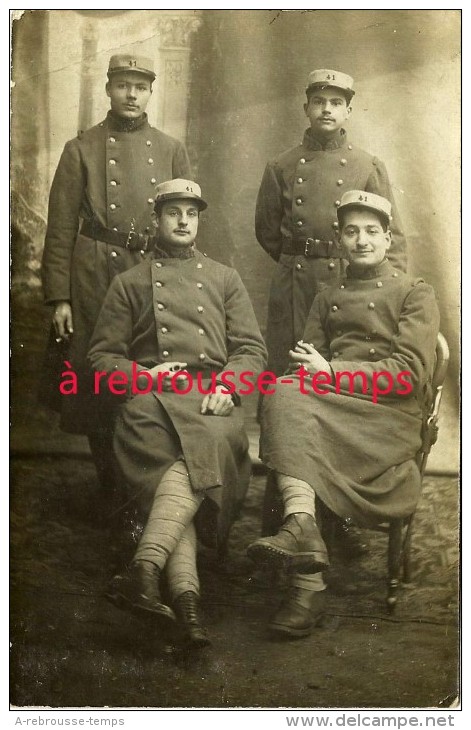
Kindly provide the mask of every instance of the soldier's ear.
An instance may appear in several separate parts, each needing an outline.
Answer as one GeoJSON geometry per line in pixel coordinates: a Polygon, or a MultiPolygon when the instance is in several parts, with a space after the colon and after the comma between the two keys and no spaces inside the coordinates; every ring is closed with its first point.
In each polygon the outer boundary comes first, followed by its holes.
{"type": "Polygon", "coordinates": [[[392,242],[392,235],[390,229],[388,229],[385,234],[385,236],[387,243],[386,250],[389,250],[390,247],[392,242]]]}
{"type": "Polygon", "coordinates": [[[110,97],[110,85],[111,87],[110,81],[107,81],[106,85],[105,86],[105,90],[108,97],[110,97]]]}
{"type": "Polygon", "coordinates": [[[346,260],[348,259],[348,250],[346,246],[344,244],[342,238],[343,231],[344,225],[339,222],[339,228],[336,233],[337,239],[337,241],[341,254],[343,254],[342,258],[346,260]]]}
{"type": "Polygon", "coordinates": [[[303,106],[304,110],[304,111],[307,117],[307,112],[309,104],[309,102],[305,102],[303,106]]]}

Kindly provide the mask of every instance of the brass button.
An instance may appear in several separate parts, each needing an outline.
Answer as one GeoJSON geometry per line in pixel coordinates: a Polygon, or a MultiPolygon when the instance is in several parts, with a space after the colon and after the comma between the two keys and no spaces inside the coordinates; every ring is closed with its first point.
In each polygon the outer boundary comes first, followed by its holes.
{"type": "Polygon", "coordinates": [[[376,284],[377,289],[378,288],[381,288],[383,285],[384,284],[380,281],[379,280],[376,284]]]}
{"type": "Polygon", "coordinates": [[[303,269],[302,268],[302,264],[298,263],[296,265],[296,269],[299,270],[303,269]]]}
{"type": "Polygon", "coordinates": [[[302,177],[298,177],[297,179],[297,183],[301,184],[303,182],[303,178],[302,177]]]}
{"type": "Polygon", "coordinates": [[[152,165],[154,162],[153,158],[148,158],[148,164],[152,165]]]}
{"type": "Polygon", "coordinates": [[[153,204],[154,203],[154,199],[150,197],[147,202],[150,204],[153,204]]]}
{"type": "Polygon", "coordinates": [[[328,243],[329,245],[333,245],[333,241],[331,240],[329,240],[328,243]]]}
{"type": "Polygon", "coordinates": [[[342,186],[344,182],[343,179],[339,179],[338,181],[337,179],[337,184],[338,186],[342,186]]]}
{"type": "Polygon", "coordinates": [[[169,351],[165,350],[162,353],[163,356],[165,357],[169,356],[169,351]]]}
{"type": "Polygon", "coordinates": [[[117,182],[115,180],[111,180],[110,183],[110,185],[114,187],[117,186],[117,182]]]}
{"type": "Polygon", "coordinates": [[[352,150],[353,148],[351,144],[349,144],[348,147],[349,150],[352,150]]]}
{"type": "Polygon", "coordinates": [[[372,302],[371,302],[368,304],[368,308],[371,310],[375,309],[375,304],[372,302]]]}
{"type": "Polygon", "coordinates": [[[320,244],[320,239],[315,239],[314,243],[316,244],[320,244]]]}
{"type": "Polygon", "coordinates": [[[200,328],[198,330],[199,335],[204,335],[205,333],[204,329],[200,328]]]}
{"type": "Polygon", "coordinates": [[[336,206],[334,207],[339,207],[341,203],[341,201],[340,200],[336,200],[334,204],[336,206]]]}
{"type": "Polygon", "coordinates": [[[155,266],[158,268],[161,268],[162,267],[162,263],[160,262],[156,262],[155,266]]]}
{"type": "Polygon", "coordinates": [[[163,286],[162,282],[158,281],[155,283],[156,287],[161,288],[163,286]]]}
{"type": "Polygon", "coordinates": [[[118,228],[117,227],[113,227],[112,231],[113,230],[114,231],[118,231],[118,228]]]}
{"type": "Polygon", "coordinates": [[[296,200],[296,204],[298,205],[302,205],[303,201],[302,198],[297,198],[296,200]]]}
{"type": "Polygon", "coordinates": [[[149,140],[148,141],[147,139],[146,144],[149,148],[152,144],[153,143],[149,140]]]}
{"type": "Polygon", "coordinates": [[[111,205],[109,206],[111,210],[115,210],[117,206],[115,205],[117,204],[111,203],[113,204],[109,204],[111,205]]]}
{"type": "Polygon", "coordinates": [[[374,355],[376,352],[375,348],[370,348],[369,353],[370,355],[374,355]]]}
{"type": "Polygon", "coordinates": [[[296,223],[296,224],[298,227],[302,227],[303,223],[303,221],[302,220],[298,220],[296,223]]]}
{"type": "Polygon", "coordinates": [[[343,157],[340,161],[340,165],[342,166],[346,166],[347,164],[347,160],[344,158],[343,157]]]}
{"type": "Polygon", "coordinates": [[[150,231],[150,227],[148,225],[145,229],[146,232],[149,232],[150,231]]]}
{"type": "Polygon", "coordinates": [[[141,248],[140,253],[143,257],[145,254],[145,250],[143,249],[142,250],[141,248]]]}
{"type": "Polygon", "coordinates": [[[203,284],[199,282],[197,284],[197,288],[201,289],[203,288],[203,284]]]}
{"type": "Polygon", "coordinates": [[[336,305],[332,305],[331,310],[332,308],[333,313],[334,312],[338,311],[338,306],[336,305]]]}
{"type": "Polygon", "coordinates": [[[109,138],[109,142],[114,143],[116,141],[115,137],[111,136],[109,138]]]}
{"type": "Polygon", "coordinates": [[[152,177],[150,181],[152,185],[153,184],[157,184],[155,183],[157,182],[155,177],[152,177]]]}
{"type": "Polygon", "coordinates": [[[199,354],[199,360],[202,361],[206,358],[206,355],[204,353],[200,353],[202,354],[199,354]]]}
{"type": "Polygon", "coordinates": [[[110,159],[109,161],[109,165],[113,166],[116,165],[116,160],[114,159],[110,159]]]}
{"type": "Polygon", "coordinates": [[[118,253],[117,252],[113,250],[110,254],[110,255],[112,258],[116,258],[118,255],[118,253]]]}
{"type": "Polygon", "coordinates": [[[332,228],[336,230],[339,228],[339,225],[337,221],[334,221],[332,224],[332,228]]]}
{"type": "Polygon", "coordinates": [[[332,355],[334,358],[338,357],[340,353],[337,351],[336,351],[332,353],[332,355]]]}
{"type": "Polygon", "coordinates": [[[398,277],[398,273],[396,272],[395,272],[391,275],[396,278],[398,277]]]}
{"type": "Polygon", "coordinates": [[[197,311],[200,313],[202,313],[204,311],[204,307],[200,305],[200,306],[197,307],[197,311]]]}
{"type": "Polygon", "coordinates": [[[302,158],[299,160],[300,164],[305,164],[306,161],[305,158],[302,158]]]}
{"type": "Polygon", "coordinates": [[[202,269],[202,264],[200,263],[198,263],[196,267],[198,269],[202,269]]]}
{"type": "Polygon", "coordinates": [[[335,268],[335,263],[333,262],[329,262],[328,267],[328,268],[332,270],[333,269],[335,268]]]}
{"type": "Polygon", "coordinates": [[[340,287],[340,289],[345,289],[345,285],[343,284],[341,284],[340,287]]]}
{"type": "Polygon", "coordinates": [[[157,307],[160,311],[164,309],[165,308],[163,304],[162,303],[158,303],[157,307]]]}
{"type": "Polygon", "coordinates": [[[161,332],[164,334],[166,334],[168,331],[167,326],[166,328],[165,326],[161,328],[161,332]]]}

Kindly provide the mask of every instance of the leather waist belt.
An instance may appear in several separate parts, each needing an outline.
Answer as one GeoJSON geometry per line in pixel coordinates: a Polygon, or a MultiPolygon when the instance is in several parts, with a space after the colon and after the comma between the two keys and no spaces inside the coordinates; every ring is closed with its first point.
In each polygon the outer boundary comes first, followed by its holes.
{"type": "Polygon", "coordinates": [[[131,250],[138,250],[146,252],[153,249],[156,241],[156,237],[145,234],[138,233],[132,230],[128,233],[107,228],[95,221],[85,220],[82,224],[80,232],[83,235],[116,246],[131,250]]]}
{"type": "Polygon", "coordinates": [[[331,241],[309,238],[295,241],[288,239],[284,239],[282,246],[282,253],[290,255],[303,255],[307,257],[318,258],[335,258],[339,259],[345,257],[340,246],[336,241],[331,241]]]}

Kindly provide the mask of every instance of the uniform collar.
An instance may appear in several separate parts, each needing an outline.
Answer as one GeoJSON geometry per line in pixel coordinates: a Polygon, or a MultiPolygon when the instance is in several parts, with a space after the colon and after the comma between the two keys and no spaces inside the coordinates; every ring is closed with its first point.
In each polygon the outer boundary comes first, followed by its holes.
{"type": "Polygon", "coordinates": [[[327,140],[319,136],[315,136],[312,131],[312,128],[309,128],[304,132],[303,145],[310,150],[316,151],[321,150],[334,150],[343,147],[347,142],[347,132],[343,129],[338,130],[335,135],[327,140]]]}
{"type": "Polygon", "coordinates": [[[346,270],[347,279],[352,280],[356,279],[367,280],[385,278],[391,275],[396,271],[389,261],[388,259],[384,259],[378,266],[364,269],[355,269],[350,263],[346,270]]]}
{"type": "Polygon", "coordinates": [[[109,110],[107,114],[107,123],[110,131],[123,132],[131,132],[141,128],[148,124],[148,118],[146,113],[137,119],[128,119],[120,117],[109,110]]]}
{"type": "Polygon", "coordinates": [[[187,259],[194,258],[196,249],[194,244],[185,248],[165,245],[156,245],[154,249],[153,256],[155,258],[162,258],[164,259],[169,258],[186,260],[187,259]]]}

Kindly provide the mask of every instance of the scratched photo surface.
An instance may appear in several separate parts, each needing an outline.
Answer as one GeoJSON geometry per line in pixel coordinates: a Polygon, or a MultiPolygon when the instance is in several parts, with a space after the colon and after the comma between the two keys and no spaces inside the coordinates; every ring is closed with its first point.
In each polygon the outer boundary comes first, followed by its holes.
{"type": "MultiPolygon", "coordinates": [[[[461,16],[459,10],[36,10],[12,12],[11,170],[12,174],[11,563],[11,703],[20,707],[177,707],[444,708],[453,706],[459,693],[458,591],[459,527],[460,143],[461,16]],[[303,639],[279,641],[267,632],[267,622],[286,593],[287,574],[266,574],[247,558],[246,547],[260,536],[266,473],[258,453],[257,394],[242,399],[252,465],[249,489],[223,555],[201,543],[198,554],[202,612],[212,646],[190,653],[151,620],[117,608],[104,598],[109,579],[124,565],[141,526],[119,535],[115,513],[101,490],[86,435],[61,430],[57,410],[60,374],[66,366],[67,350],[58,343],[51,359],[51,306],[45,306],[41,270],[51,184],[65,144],[106,118],[110,102],[105,90],[110,55],[129,53],[151,58],[156,76],[147,109],[149,124],[185,145],[189,159],[188,178],[197,181],[209,206],[200,216],[196,248],[211,258],[236,269],[249,294],[261,332],[265,336],[271,284],[277,265],[257,241],[254,224],[257,195],[267,162],[301,143],[309,122],[304,112],[306,80],[313,69],[334,69],[354,77],[352,112],[345,125],[350,143],[384,162],[407,244],[409,273],[433,285],[440,309],[440,329],[449,345],[450,359],[441,402],[438,439],[429,456],[414,523],[410,574],[399,590],[395,613],[387,612],[387,534],[363,529],[356,536],[366,547],[358,558],[333,551],[327,582],[327,603],[322,621],[303,639]]],[[[341,197],[343,167],[338,168],[338,190],[341,197]]]]}

